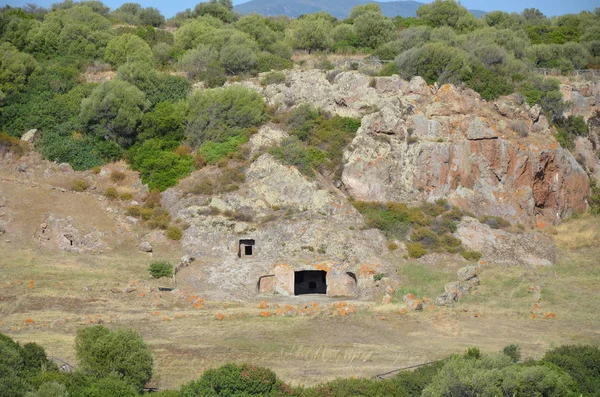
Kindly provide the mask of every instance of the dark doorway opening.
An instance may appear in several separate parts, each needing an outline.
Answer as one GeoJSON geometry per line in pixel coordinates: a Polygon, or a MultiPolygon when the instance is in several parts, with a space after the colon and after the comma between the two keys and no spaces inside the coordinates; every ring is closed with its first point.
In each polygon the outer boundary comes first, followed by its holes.
{"type": "Polygon", "coordinates": [[[326,294],[327,290],[326,271],[295,271],[294,288],[294,295],[311,294],[326,294]]]}
{"type": "Polygon", "coordinates": [[[238,257],[249,257],[254,255],[255,241],[254,239],[240,239],[239,242],[238,257]]]}

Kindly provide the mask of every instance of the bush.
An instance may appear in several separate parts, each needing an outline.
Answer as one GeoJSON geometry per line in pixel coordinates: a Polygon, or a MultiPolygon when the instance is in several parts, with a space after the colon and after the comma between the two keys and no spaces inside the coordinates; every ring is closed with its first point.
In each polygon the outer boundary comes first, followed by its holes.
{"type": "Polygon", "coordinates": [[[281,84],[285,83],[286,79],[286,77],[285,73],[281,72],[270,72],[262,78],[260,83],[263,87],[266,86],[274,84],[281,84]]]}
{"type": "Polygon", "coordinates": [[[152,278],[157,279],[165,277],[171,277],[173,274],[173,266],[169,263],[165,261],[152,262],[149,268],[149,271],[152,278]]]}
{"type": "Polygon", "coordinates": [[[427,254],[427,250],[425,248],[421,243],[417,242],[415,243],[410,243],[406,244],[408,255],[412,258],[418,259],[427,254]]]}
{"type": "Polygon", "coordinates": [[[194,170],[194,161],[191,155],[179,155],[173,152],[174,147],[172,142],[168,142],[158,139],[150,139],[138,146],[133,147],[130,151],[130,165],[135,170],[140,171],[142,181],[148,185],[150,189],[158,189],[162,191],[177,184],[179,180],[187,176],[194,170]]]}
{"type": "Polygon", "coordinates": [[[506,346],[503,350],[503,354],[504,354],[511,358],[512,361],[516,363],[520,361],[521,355],[520,349],[519,345],[515,344],[513,344],[506,346]]]}
{"type": "Polygon", "coordinates": [[[549,351],[545,355],[541,361],[547,362],[557,366],[569,374],[579,384],[579,389],[584,396],[596,396],[600,395],[600,348],[593,346],[578,346],[573,345],[569,346],[562,346],[549,351]]]}
{"type": "Polygon", "coordinates": [[[121,182],[125,180],[126,176],[127,175],[123,172],[116,170],[115,170],[111,172],[110,176],[110,180],[115,183],[121,182]]]}
{"type": "Polygon", "coordinates": [[[224,142],[206,142],[201,145],[197,153],[209,164],[214,164],[223,158],[238,151],[241,145],[248,141],[248,137],[245,135],[238,135],[226,139],[224,142]]]}
{"type": "Polygon", "coordinates": [[[273,395],[277,392],[282,391],[283,387],[282,382],[277,379],[276,374],[267,369],[246,364],[239,365],[233,364],[227,364],[219,368],[206,370],[199,380],[187,384],[182,387],[180,397],[213,396],[256,396],[273,395]]]}
{"type": "Polygon", "coordinates": [[[119,196],[117,189],[113,187],[110,187],[106,189],[104,193],[104,196],[110,199],[117,199],[119,196]]]}
{"type": "Polygon", "coordinates": [[[185,134],[187,141],[194,147],[198,147],[203,143],[209,141],[222,142],[228,138],[238,135],[244,129],[257,126],[266,120],[266,105],[262,96],[255,91],[239,86],[228,86],[230,87],[201,91],[191,96],[189,100],[189,111],[186,120],[187,126],[185,134]]]}
{"type": "Polygon", "coordinates": [[[10,151],[18,158],[19,158],[23,155],[29,151],[29,145],[18,138],[9,135],[5,133],[0,133],[0,155],[10,151]]]}
{"type": "Polygon", "coordinates": [[[88,189],[89,188],[89,184],[86,180],[80,179],[78,179],[71,182],[71,190],[77,192],[82,192],[88,189]]]}
{"type": "Polygon", "coordinates": [[[489,226],[493,229],[501,229],[507,228],[511,226],[511,223],[503,218],[495,216],[484,215],[478,219],[480,223],[485,224],[489,226]]]}
{"type": "Polygon", "coordinates": [[[101,326],[93,326],[78,330],[75,342],[75,348],[80,370],[97,378],[110,378],[115,376],[140,391],[151,377],[153,360],[147,346],[139,335],[131,330],[121,330],[111,331],[101,326]]]}
{"type": "Polygon", "coordinates": [[[177,226],[171,226],[167,229],[166,234],[167,238],[168,238],[175,241],[180,241],[183,236],[183,231],[177,226]]]}
{"type": "Polygon", "coordinates": [[[480,252],[476,251],[463,250],[461,253],[461,254],[466,260],[476,262],[480,260],[483,255],[480,252]]]}

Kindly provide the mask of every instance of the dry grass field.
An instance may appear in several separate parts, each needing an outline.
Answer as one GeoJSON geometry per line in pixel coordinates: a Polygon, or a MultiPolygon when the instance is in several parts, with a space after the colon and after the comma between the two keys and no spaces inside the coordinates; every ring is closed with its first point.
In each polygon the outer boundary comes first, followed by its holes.
{"type": "MultiPolygon", "coordinates": [[[[113,248],[97,255],[71,253],[40,247],[32,236],[48,211],[71,216],[82,224],[109,231],[121,228],[119,220],[106,211],[106,204],[93,195],[64,192],[0,181],[0,191],[8,198],[11,214],[11,230],[0,239],[0,331],[21,342],[34,341],[44,346],[49,354],[75,364],[73,342],[77,329],[94,324],[102,324],[111,328],[132,328],[138,331],[150,345],[155,361],[153,383],[163,388],[173,388],[198,377],[203,370],[229,362],[248,362],[271,368],[283,379],[294,384],[311,385],[339,377],[368,377],[394,369],[430,361],[476,346],[485,351],[497,351],[512,343],[520,343],[524,357],[540,358],[548,348],[564,344],[579,343],[600,344],[599,288],[600,284],[600,219],[588,217],[572,220],[556,228],[555,238],[560,248],[560,263],[554,267],[531,269],[485,265],[480,269],[481,286],[476,294],[464,298],[453,308],[426,307],[423,312],[402,314],[400,302],[383,306],[373,302],[333,301],[309,296],[240,303],[210,302],[202,300],[202,292],[184,286],[173,292],[160,292],[157,287],[170,283],[148,279],[148,264],[155,259],[177,260],[182,254],[177,244],[172,242],[156,243],[154,256],[137,251],[136,244],[145,231],[134,227],[120,235],[111,235],[113,248]],[[535,292],[541,293],[541,302],[534,303],[535,292]]],[[[398,294],[412,292],[432,298],[443,289],[444,283],[455,279],[456,263],[436,264],[398,263],[403,284],[398,294]]],[[[192,266],[184,270],[186,276],[194,276],[192,266]]]]}

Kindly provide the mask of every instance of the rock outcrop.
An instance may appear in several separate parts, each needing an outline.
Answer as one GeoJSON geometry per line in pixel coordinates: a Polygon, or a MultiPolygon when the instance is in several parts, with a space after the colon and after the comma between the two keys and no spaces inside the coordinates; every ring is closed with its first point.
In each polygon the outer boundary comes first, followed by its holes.
{"type": "Polygon", "coordinates": [[[53,214],[50,214],[46,222],[42,223],[36,232],[36,238],[42,247],[55,248],[67,251],[96,254],[101,253],[108,248],[107,244],[102,240],[102,233],[94,229],[83,232],[75,226],[71,217],[63,219],[56,218],[53,214]]]}
{"type": "MultiPolygon", "coordinates": [[[[373,297],[377,292],[373,276],[378,273],[392,274],[391,266],[382,254],[387,250],[387,240],[378,230],[360,230],[363,218],[348,201],[345,196],[326,181],[310,181],[295,168],[279,164],[271,155],[263,154],[246,170],[246,181],[237,191],[210,198],[199,195],[190,195],[176,189],[167,190],[163,196],[163,203],[174,217],[180,218],[191,226],[185,231],[182,243],[186,253],[197,260],[179,272],[184,279],[190,268],[194,275],[190,282],[209,299],[228,300],[244,300],[259,294],[294,295],[298,285],[295,272],[324,272],[327,296],[373,297]]],[[[315,280],[316,289],[321,281],[315,280]]],[[[317,277],[312,273],[306,277],[317,277]]]]}
{"type": "Polygon", "coordinates": [[[329,81],[324,71],[288,71],[285,84],[271,85],[264,88],[250,83],[245,84],[263,93],[270,105],[286,109],[301,103],[309,103],[333,113],[362,118],[362,125],[351,145],[345,149],[342,180],[345,190],[359,200],[406,202],[447,198],[451,203],[480,215],[486,214],[504,217],[512,222],[533,224],[538,221],[555,223],[575,212],[585,211],[590,182],[585,171],[568,151],[559,146],[553,136],[553,132],[539,106],[530,107],[515,95],[501,98],[493,103],[486,102],[474,91],[447,85],[440,87],[430,86],[419,76],[407,82],[396,76],[374,78],[355,72],[340,73],[329,81]]]}
{"type": "Polygon", "coordinates": [[[511,233],[498,229],[493,229],[473,218],[465,217],[459,224],[455,235],[459,238],[466,249],[481,252],[483,256],[483,260],[488,263],[507,265],[536,266],[548,266],[556,263],[556,247],[551,237],[538,232],[527,232],[511,233]]]}

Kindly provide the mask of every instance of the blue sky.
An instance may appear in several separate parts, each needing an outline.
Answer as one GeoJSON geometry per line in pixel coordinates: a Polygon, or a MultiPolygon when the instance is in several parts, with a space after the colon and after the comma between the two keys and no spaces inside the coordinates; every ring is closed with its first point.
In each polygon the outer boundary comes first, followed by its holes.
{"type": "MultiPolygon", "coordinates": [[[[600,6],[600,0],[493,0],[462,0],[461,3],[466,7],[470,9],[477,9],[487,11],[500,10],[510,12],[519,12],[526,8],[538,8],[548,16],[559,15],[569,13],[577,13],[583,10],[589,10],[591,11],[600,6]]],[[[158,0],[104,0],[103,2],[112,8],[116,8],[125,2],[137,2],[146,7],[150,6],[160,9],[163,14],[168,17],[173,15],[177,12],[189,8],[193,8],[196,3],[201,1],[177,0],[172,0],[167,2],[158,0]]],[[[35,3],[41,6],[48,6],[58,0],[0,0],[1,5],[21,6],[30,3],[35,3]]],[[[234,0],[234,4],[238,4],[246,2],[248,0],[234,0]]],[[[431,2],[431,0],[417,0],[426,3],[431,2]]]]}

